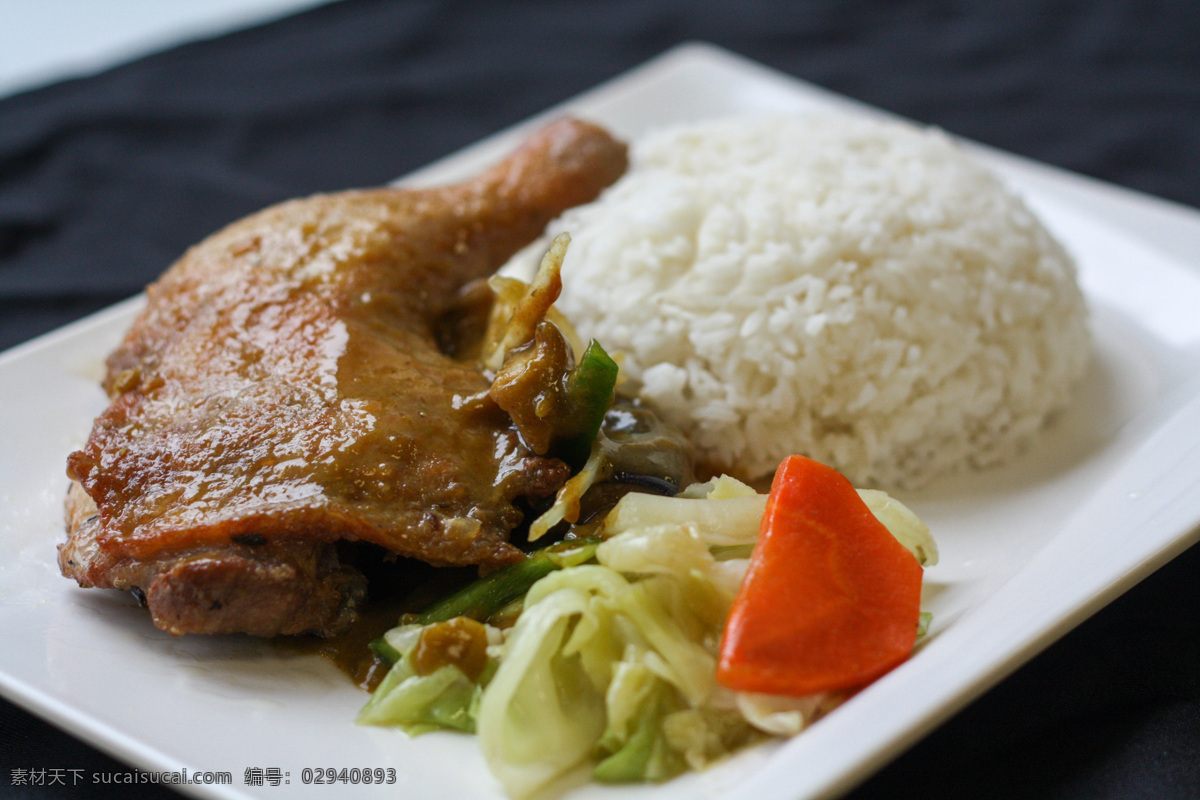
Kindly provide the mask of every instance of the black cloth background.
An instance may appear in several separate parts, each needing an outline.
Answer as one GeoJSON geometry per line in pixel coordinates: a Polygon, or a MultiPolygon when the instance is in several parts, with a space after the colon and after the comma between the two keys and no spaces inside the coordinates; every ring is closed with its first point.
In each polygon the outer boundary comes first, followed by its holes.
{"type": "MultiPolygon", "coordinates": [[[[889,3],[882,0],[695,2],[661,0],[502,2],[344,0],[270,24],[166,51],[108,71],[0,100],[0,350],[138,292],[187,247],[218,227],[268,203],[312,192],[385,182],[595,85],[687,40],[706,40],[837,92],[990,145],[1192,206],[1200,206],[1200,3],[1135,0],[889,3]]],[[[1200,549],[1194,547],[1057,643],[855,790],[852,798],[1200,798],[1200,549]]],[[[0,704],[0,797],[174,797],[159,787],[17,787],[9,782],[12,768],[79,768],[102,773],[127,769],[8,703],[0,704]]]]}

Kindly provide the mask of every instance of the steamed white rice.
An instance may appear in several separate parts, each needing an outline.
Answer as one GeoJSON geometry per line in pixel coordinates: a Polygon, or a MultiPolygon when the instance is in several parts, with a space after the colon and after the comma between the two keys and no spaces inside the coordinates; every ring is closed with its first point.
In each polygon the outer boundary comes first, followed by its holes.
{"type": "MultiPolygon", "coordinates": [[[[940,132],[841,115],[723,120],[663,130],[634,143],[631,171],[596,202],[570,211],[548,229],[573,235],[563,269],[564,291],[558,305],[583,334],[624,355],[623,368],[640,394],[689,435],[706,462],[750,480],[770,474],[784,456],[798,452],[835,466],[859,485],[914,486],[954,467],[991,465],[1012,455],[1068,398],[1091,352],[1084,303],[1070,257],[1015,195],[940,132]]],[[[530,269],[546,246],[542,241],[518,256],[513,267],[530,269]]]]}

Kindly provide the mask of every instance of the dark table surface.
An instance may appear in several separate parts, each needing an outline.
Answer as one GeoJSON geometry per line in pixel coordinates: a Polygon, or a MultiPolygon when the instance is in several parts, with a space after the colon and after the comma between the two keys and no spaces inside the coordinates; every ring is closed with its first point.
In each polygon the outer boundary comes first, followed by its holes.
{"type": "MultiPolygon", "coordinates": [[[[1194,207],[1200,206],[1200,3],[1131,0],[889,3],[878,0],[679,2],[663,0],[499,2],[345,0],[267,25],[169,50],[84,79],[68,81],[0,100],[0,350],[137,293],[188,246],[223,224],[274,201],[317,191],[386,182],[623,72],[684,41],[705,40],[847,96],[999,148],[1194,207]]],[[[1042,653],[854,791],[852,798],[1200,798],[1200,549],[1192,548],[1042,653]]],[[[12,770],[54,767],[113,773],[127,768],[7,702],[0,704],[0,797],[175,797],[159,786],[105,787],[85,795],[78,787],[12,785],[12,770]]]]}

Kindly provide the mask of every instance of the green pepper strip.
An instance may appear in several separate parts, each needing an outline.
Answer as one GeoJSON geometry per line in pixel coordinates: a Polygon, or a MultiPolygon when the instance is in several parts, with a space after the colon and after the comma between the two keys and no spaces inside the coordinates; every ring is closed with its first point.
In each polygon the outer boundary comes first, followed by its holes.
{"type": "Polygon", "coordinates": [[[608,409],[612,403],[619,369],[616,363],[594,338],[589,343],[578,364],[567,378],[566,395],[570,409],[569,428],[555,444],[555,450],[564,460],[576,468],[580,467],[586,462],[592,446],[608,409]]]}
{"type": "Polygon", "coordinates": [[[387,663],[389,666],[394,665],[402,658],[403,654],[398,651],[388,643],[384,637],[380,636],[368,644],[369,649],[380,659],[387,663]]]}
{"type": "MultiPolygon", "coordinates": [[[[462,615],[484,623],[512,602],[523,596],[536,581],[555,570],[584,563],[593,557],[601,539],[589,538],[559,542],[533,552],[523,560],[483,576],[454,593],[438,601],[408,621],[422,625],[446,621],[462,615]]],[[[402,657],[382,636],[370,643],[369,648],[379,657],[391,665],[402,657]]]]}

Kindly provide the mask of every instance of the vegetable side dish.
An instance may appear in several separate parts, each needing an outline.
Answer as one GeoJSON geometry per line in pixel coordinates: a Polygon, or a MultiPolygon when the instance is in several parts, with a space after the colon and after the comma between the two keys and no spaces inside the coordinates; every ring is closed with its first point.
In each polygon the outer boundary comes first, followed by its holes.
{"type": "Polygon", "coordinates": [[[384,635],[373,646],[392,666],[358,717],[361,724],[399,726],[413,735],[438,730],[476,731],[487,762],[510,796],[523,797],[568,785],[585,775],[602,782],[660,781],[707,765],[767,736],[792,735],[909,656],[928,619],[919,609],[923,567],[937,562],[937,550],[928,530],[912,512],[881,491],[856,492],[847,479],[825,466],[798,455],[784,461],[767,496],[727,476],[691,486],[675,497],[627,493],[588,536],[553,545],[442,600],[384,635]]]}

